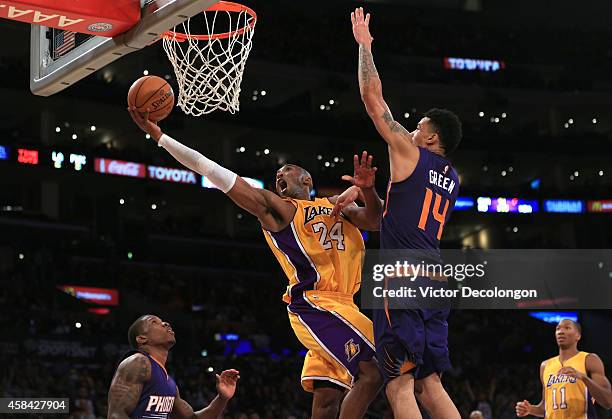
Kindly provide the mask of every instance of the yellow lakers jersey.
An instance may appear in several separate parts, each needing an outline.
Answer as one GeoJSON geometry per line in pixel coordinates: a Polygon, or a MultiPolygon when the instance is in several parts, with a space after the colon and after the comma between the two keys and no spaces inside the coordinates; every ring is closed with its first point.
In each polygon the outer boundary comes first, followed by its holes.
{"type": "Polygon", "coordinates": [[[558,356],[547,360],[545,366],[543,373],[543,384],[545,387],[545,419],[563,419],[596,418],[593,404],[586,385],[581,381],[562,374],[558,374],[559,370],[564,367],[572,367],[581,373],[586,374],[586,356],[589,354],[585,352],[580,352],[562,364],[561,363],[558,356]]]}
{"type": "Polygon", "coordinates": [[[360,288],[362,259],[365,246],[359,229],[342,216],[336,217],[330,216],[333,206],[327,198],[316,198],[312,200],[287,199],[296,206],[296,213],[291,223],[283,231],[277,232],[264,231],[266,240],[289,280],[289,285],[283,299],[287,303],[291,303],[291,297],[308,290],[332,291],[352,295],[360,288]]]}

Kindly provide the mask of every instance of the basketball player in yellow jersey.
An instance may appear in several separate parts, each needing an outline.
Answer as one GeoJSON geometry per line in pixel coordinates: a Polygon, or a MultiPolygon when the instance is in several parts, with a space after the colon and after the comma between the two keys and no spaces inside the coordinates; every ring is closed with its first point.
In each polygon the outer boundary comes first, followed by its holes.
{"type": "Polygon", "coordinates": [[[162,133],[159,127],[148,119],[148,114],[141,115],[133,108],[129,108],[130,114],[136,124],[183,165],[207,178],[238,205],[258,218],[267,241],[290,281],[283,299],[287,303],[290,322],[298,338],[308,349],[302,372],[302,384],[304,389],[313,393],[312,418],[321,419],[346,419],[357,419],[363,417],[369,405],[381,388],[382,381],[375,359],[372,322],[357,309],[352,296],[359,290],[364,243],[359,228],[377,230],[382,209],[382,204],[374,188],[374,174],[376,169],[371,167],[372,157],[363,152],[361,163],[355,155],[355,175],[348,178],[363,196],[365,208],[343,202],[345,196],[328,198],[309,198],[314,183],[309,173],[303,168],[287,163],[276,172],[276,192],[254,188],[236,174],[162,133]],[[339,217],[332,213],[335,203],[342,210],[339,217]]]}
{"type": "Polygon", "coordinates": [[[596,354],[579,351],[576,346],[581,337],[581,327],[578,323],[568,319],[564,319],[556,326],[556,338],[559,348],[559,355],[542,362],[540,369],[540,376],[543,388],[542,399],[538,405],[532,405],[526,400],[517,403],[516,408],[517,416],[522,417],[530,415],[552,419],[589,419],[597,417],[594,408],[594,401],[607,409],[612,408],[612,393],[610,383],[606,377],[603,363],[596,354]]]}

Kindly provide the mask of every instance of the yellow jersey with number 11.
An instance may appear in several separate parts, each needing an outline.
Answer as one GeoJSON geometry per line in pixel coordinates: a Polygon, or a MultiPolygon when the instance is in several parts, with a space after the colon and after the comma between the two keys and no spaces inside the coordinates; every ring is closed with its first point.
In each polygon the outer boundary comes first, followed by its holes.
{"type": "Polygon", "coordinates": [[[581,381],[563,374],[558,374],[559,370],[564,367],[571,367],[580,372],[586,375],[586,358],[588,353],[584,352],[580,352],[562,364],[558,356],[547,360],[545,364],[543,375],[543,383],[545,387],[545,419],[589,419],[597,417],[594,408],[592,399],[585,384],[581,381]]]}

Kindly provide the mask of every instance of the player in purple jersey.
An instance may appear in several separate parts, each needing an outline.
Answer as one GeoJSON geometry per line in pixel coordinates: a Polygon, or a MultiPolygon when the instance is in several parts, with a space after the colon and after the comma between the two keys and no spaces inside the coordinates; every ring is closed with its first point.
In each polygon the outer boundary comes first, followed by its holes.
{"type": "Polygon", "coordinates": [[[154,315],[144,315],[137,319],[128,330],[128,340],[133,350],[126,355],[120,364],[113,378],[108,395],[108,419],[166,419],[170,418],[183,419],[205,419],[220,418],[229,400],[233,397],[239,377],[239,372],[235,370],[225,370],[220,375],[216,375],[218,396],[204,409],[195,412],[189,404],[180,398],[179,390],[171,376],[166,371],[165,366],[169,351],[176,342],[174,333],[169,323],[154,315]]]}
{"type": "MultiPolygon", "coordinates": [[[[351,15],[353,34],[359,46],[359,87],[364,104],[379,133],[387,141],[390,163],[390,180],[380,228],[381,249],[410,249],[425,250],[435,259],[439,259],[439,245],[443,229],[451,214],[459,190],[459,178],[446,157],[457,148],[461,138],[461,124],[457,116],[448,110],[432,109],[425,113],[413,133],[407,130],[394,119],[383,97],[381,81],[374,64],[371,47],[373,39],[369,30],[370,14],[364,15],[363,8],[358,8],[351,15]]],[[[459,419],[460,415],[441,383],[440,374],[450,368],[447,337],[448,333],[448,309],[388,309],[388,303],[385,299],[385,309],[373,310],[376,351],[386,387],[386,393],[396,419],[421,419],[416,397],[432,418],[459,419]]],[[[435,278],[418,278],[430,281],[435,278]]]]}

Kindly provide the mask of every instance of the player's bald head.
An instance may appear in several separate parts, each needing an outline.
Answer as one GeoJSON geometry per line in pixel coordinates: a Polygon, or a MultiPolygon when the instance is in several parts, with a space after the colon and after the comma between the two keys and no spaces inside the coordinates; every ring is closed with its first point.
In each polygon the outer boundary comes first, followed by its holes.
{"type": "Polygon", "coordinates": [[[295,168],[298,172],[300,176],[305,177],[309,177],[311,180],[312,178],[310,174],[307,170],[302,167],[298,165],[292,164],[286,164],[285,167],[291,167],[295,168]]]}
{"type": "Polygon", "coordinates": [[[277,172],[277,193],[282,197],[289,197],[297,199],[309,199],[313,184],[312,177],[308,171],[302,167],[295,164],[284,164],[277,172]]]}

